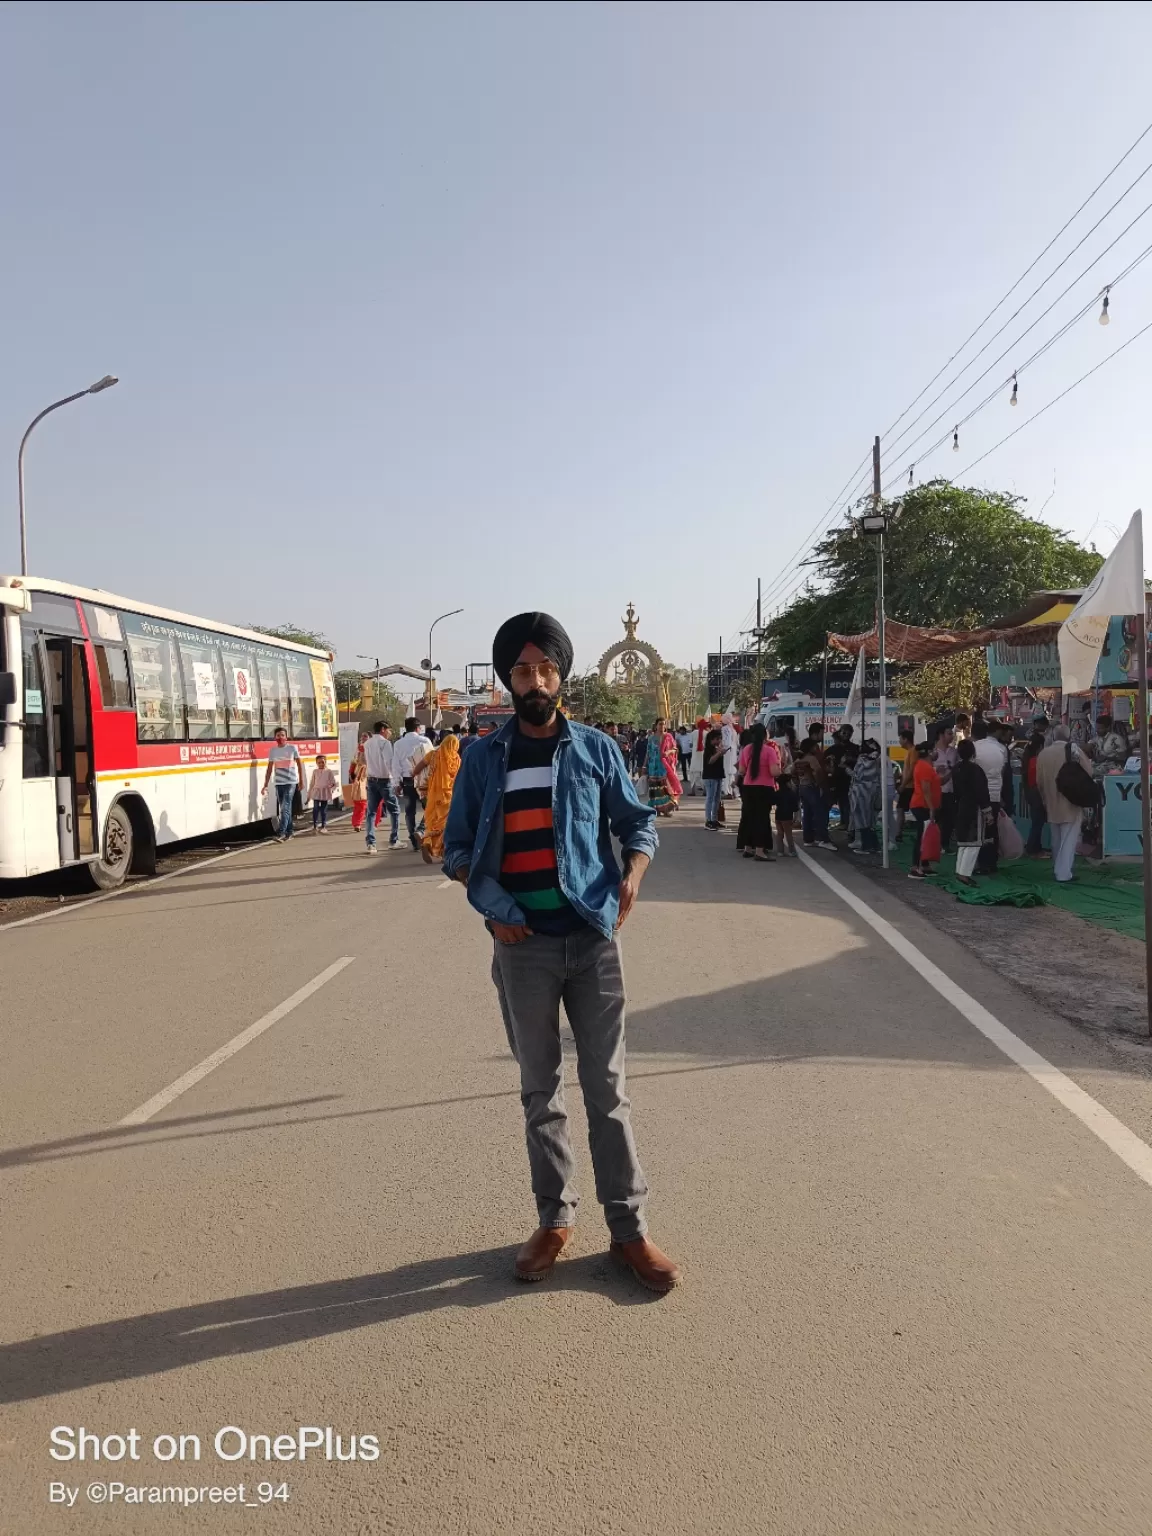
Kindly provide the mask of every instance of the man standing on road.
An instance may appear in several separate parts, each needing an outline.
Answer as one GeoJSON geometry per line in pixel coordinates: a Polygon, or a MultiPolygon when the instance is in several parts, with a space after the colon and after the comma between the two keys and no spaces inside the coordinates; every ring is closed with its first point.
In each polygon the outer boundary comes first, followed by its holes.
{"type": "Polygon", "coordinates": [[[400,781],[404,792],[406,824],[412,849],[419,849],[420,841],[417,831],[417,821],[419,810],[419,799],[414,780],[417,769],[429,749],[429,740],[422,734],[419,722],[414,716],[405,719],[405,733],[394,747],[393,776],[400,781]]]}
{"type": "Polygon", "coordinates": [[[374,855],[377,851],[375,837],[375,821],[381,805],[388,811],[391,824],[390,847],[396,848],[399,838],[399,805],[392,786],[394,767],[394,750],[390,729],[386,721],[377,721],[372,735],[364,745],[368,801],[366,839],[366,852],[374,855]]]}
{"type": "Polygon", "coordinates": [[[610,1252],[648,1288],[664,1293],[678,1283],[679,1269],[646,1237],[646,1182],[636,1154],[625,1084],[625,994],[617,932],[634,905],[642,878],[657,844],[652,811],[639,802],[620,753],[599,731],[568,722],[556,709],[561,687],[572,667],[572,643],[558,621],[543,612],[517,614],[499,629],[493,643],[494,670],[511,694],[516,718],[467,753],[456,781],[445,837],[444,873],[466,884],[469,902],[484,915],[494,939],[493,975],[510,1044],[520,1067],[529,1161],[540,1226],[516,1256],[515,1273],[522,1281],[544,1280],[571,1236],[578,1201],[565,1104],[559,1014],[562,1001],[575,1039],[597,1190],[611,1235],[610,1252]],[[623,875],[612,852],[613,835],[624,849],[623,875]]]}
{"type": "Polygon", "coordinates": [[[1051,744],[1043,749],[1037,757],[1037,784],[1050,827],[1054,879],[1061,884],[1074,879],[1074,860],[1084,814],[1083,808],[1072,803],[1060,792],[1058,776],[1066,761],[1077,762],[1087,773],[1091,773],[1091,762],[1083,750],[1070,742],[1071,733],[1068,727],[1061,724],[1053,727],[1051,744]]]}
{"type": "Polygon", "coordinates": [[[277,805],[277,815],[275,840],[281,843],[293,835],[293,803],[296,790],[301,781],[302,763],[298,749],[294,744],[288,742],[286,729],[279,727],[274,734],[274,745],[269,749],[267,770],[263,788],[265,794],[274,773],[277,805]]]}
{"type": "Polygon", "coordinates": [[[998,818],[1001,807],[1004,771],[1008,763],[1008,753],[1006,747],[990,733],[987,723],[978,709],[972,721],[971,736],[975,746],[975,760],[985,773],[990,800],[991,840],[983,845],[977,863],[977,872],[987,874],[997,873],[999,846],[998,818]]]}

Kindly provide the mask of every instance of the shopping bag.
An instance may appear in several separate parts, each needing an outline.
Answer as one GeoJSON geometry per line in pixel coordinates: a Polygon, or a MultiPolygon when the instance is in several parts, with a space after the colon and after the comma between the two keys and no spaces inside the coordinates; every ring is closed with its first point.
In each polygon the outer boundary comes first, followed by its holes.
{"type": "Polygon", "coordinates": [[[649,786],[647,774],[642,774],[635,782],[635,788],[637,796],[642,801],[646,801],[649,793],[649,786]]]}
{"type": "Polygon", "coordinates": [[[921,864],[936,862],[942,857],[942,841],[939,826],[935,821],[930,821],[924,829],[921,841],[920,858],[921,864]]]}
{"type": "Polygon", "coordinates": [[[1002,810],[998,814],[997,826],[1000,861],[1013,861],[1022,857],[1025,850],[1024,841],[1012,818],[1002,810]]]}

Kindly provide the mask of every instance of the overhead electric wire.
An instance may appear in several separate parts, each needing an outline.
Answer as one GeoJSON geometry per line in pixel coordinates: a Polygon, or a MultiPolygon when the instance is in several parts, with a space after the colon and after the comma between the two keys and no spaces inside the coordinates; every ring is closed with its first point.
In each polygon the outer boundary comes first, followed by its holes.
{"type": "Polygon", "coordinates": [[[1124,162],[1152,130],[1152,123],[1148,124],[1142,132],[1030,264],[920,392],[888,428],[881,437],[886,438],[948,368],[1038,264],[1089,203],[1093,200],[1124,162]]]}
{"type": "MultiPolygon", "coordinates": [[[[987,350],[993,343],[1012,323],[1082,246],[1119,205],[1152,170],[1152,160],[1121,195],[1049,273],[998,329],[985,342],[975,354],[959,371],[955,378],[940,391],[908,426],[887,446],[894,450],[910,430],[943,398],[962,376],[987,350]]],[[[1093,262],[1080,273],[1081,277],[1127,233],[1140,218],[1144,217],[1152,206],[1150,203],[1093,262]]],[[[1070,290],[1066,288],[1060,298],[1070,290]]],[[[1051,306],[1043,314],[1050,313],[1051,306]]]]}
{"type": "MultiPolygon", "coordinates": [[[[774,598],[778,609],[791,599],[808,578],[801,574],[809,556],[816,544],[828,531],[846,495],[850,504],[868,490],[870,460],[871,454],[865,456],[823,516],[797,551],[791,556],[761,599],[765,603],[774,598]]],[[[932,386],[950,367],[970,343],[1037,266],[1082,212],[1092,201],[1152,130],[1152,123],[1149,123],[1045,246],[944,364],[886,430],[882,437],[887,438],[932,386]]],[[[895,448],[937,401],[945,395],[988,348],[1012,323],[1034,298],[1061,269],[1150,171],[1152,167],[1151,161],[1145,168],[1067,254],[1062,259],[994,334],[986,341],[984,345],[958,372],[956,376],[908,425],[891,446],[895,448]]],[[[1016,346],[1055,306],[1086,273],[1152,208],[1152,203],[1131,222],[1079,276],[1011,345],[1016,346]]],[[[905,453],[925,436],[946,415],[951,413],[955,407],[1007,354],[1003,353],[937,418],[910,444],[906,445],[905,453]]],[[[1036,353],[1028,362],[1034,361],[1063,335],[1083,316],[1081,312],[1036,353]]],[[[986,404],[997,395],[1004,386],[999,386],[986,404]]],[[[924,451],[921,457],[927,457],[934,449],[924,451]]],[[[1024,363],[1016,372],[1020,371],[1029,364],[1024,363]]],[[[889,484],[893,484],[901,476],[896,476],[889,484]]],[[[1093,300],[1085,308],[1092,308],[1093,300]]],[[[976,414],[975,409],[966,420],[976,414]]]]}
{"type": "Polygon", "coordinates": [[[1070,385],[1011,432],[967,465],[952,478],[950,484],[964,475],[1036,420],[1090,377],[1123,352],[1137,340],[1152,329],[1152,320],[1126,341],[1070,385]]]}
{"type": "MultiPolygon", "coordinates": [[[[1002,381],[975,407],[964,417],[959,420],[934,443],[917,455],[917,462],[922,462],[938,450],[958,428],[965,425],[997,398],[1001,396],[1005,388],[1012,382],[1012,378],[1030,366],[1042,356],[1077,324],[1094,309],[1102,294],[1110,291],[1149,257],[1152,253],[1152,243],[1136,257],[1109,283],[1082,306],[1080,310],[1027,359],[1013,370],[1013,375],[1002,381]]],[[[1011,351],[1010,347],[963,393],[967,394],[1011,351]]],[[[964,398],[963,394],[953,401],[949,409],[939,415],[931,425],[950,418],[954,407],[964,398]]],[[[896,484],[903,476],[904,471],[902,468],[882,489],[886,491],[896,484]]],[[[1021,339],[1044,317],[1043,313],[1017,340],[1021,339]]],[[[1066,288],[1062,297],[1070,290],[1066,288]]]]}

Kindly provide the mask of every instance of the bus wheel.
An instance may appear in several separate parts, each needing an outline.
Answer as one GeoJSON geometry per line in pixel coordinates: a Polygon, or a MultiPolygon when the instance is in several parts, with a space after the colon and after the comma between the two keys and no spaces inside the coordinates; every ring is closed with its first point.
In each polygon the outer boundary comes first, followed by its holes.
{"type": "Polygon", "coordinates": [[[103,851],[101,857],[88,865],[91,878],[97,887],[104,890],[114,890],[124,884],[132,863],[133,849],[133,828],[127,810],[118,803],[109,812],[105,826],[103,851]]]}

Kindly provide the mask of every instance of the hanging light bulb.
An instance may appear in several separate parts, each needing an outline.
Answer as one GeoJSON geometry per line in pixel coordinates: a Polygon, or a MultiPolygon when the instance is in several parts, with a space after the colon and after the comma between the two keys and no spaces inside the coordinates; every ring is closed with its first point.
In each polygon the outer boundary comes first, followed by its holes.
{"type": "Polygon", "coordinates": [[[1017,376],[1015,371],[1012,377],[1012,390],[1010,398],[1010,405],[1014,407],[1018,404],[1017,391],[1018,391],[1017,376]]]}
{"type": "Polygon", "coordinates": [[[914,465],[911,465],[909,469],[908,482],[908,486],[912,487],[914,483],[914,465]]]}
{"type": "Polygon", "coordinates": [[[952,447],[954,452],[959,452],[958,425],[954,430],[952,447]]]}
{"type": "Polygon", "coordinates": [[[1106,326],[1110,323],[1109,306],[1109,290],[1107,287],[1104,291],[1102,309],[1097,322],[1102,326],[1106,326]]]}

